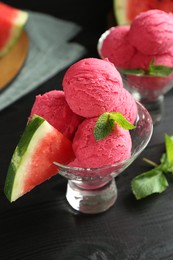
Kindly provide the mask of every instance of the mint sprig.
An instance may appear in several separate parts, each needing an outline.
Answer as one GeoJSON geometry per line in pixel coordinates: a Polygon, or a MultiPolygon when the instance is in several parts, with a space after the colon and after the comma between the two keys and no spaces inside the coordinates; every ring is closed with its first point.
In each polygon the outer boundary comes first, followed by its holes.
{"type": "Polygon", "coordinates": [[[94,134],[96,141],[103,139],[110,134],[113,130],[115,126],[115,122],[121,127],[127,130],[131,130],[135,128],[135,126],[127,121],[127,119],[119,112],[106,112],[99,116],[99,117],[94,128],[94,134]]]}
{"type": "Polygon", "coordinates": [[[165,77],[172,73],[173,71],[173,67],[171,67],[163,65],[154,65],[154,57],[149,64],[148,68],[149,69],[145,70],[139,68],[133,69],[124,69],[120,68],[119,71],[124,74],[137,75],[145,75],[152,76],[165,77]]]}
{"type": "Polygon", "coordinates": [[[170,67],[162,65],[154,65],[154,59],[152,59],[149,65],[148,74],[149,75],[157,76],[162,77],[168,76],[169,74],[173,72],[173,67],[170,67]]]}
{"type": "Polygon", "coordinates": [[[153,169],[142,174],[141,174],[133,179],[131,185],[133,192],[135,196],[138,200],[150,195],[154,193],[160,193],[164,191],[168,187],[168,183],[166,178],[162,172],[162,171],[156,168],[157,169],[153,169]]]}
{"type": "Polygon", "coordinates": [[[168,167],[169,171],[173,173],[173,138],[166,134],[165,136],[166,148],[166,155],[167,159],[166,157],[167,160],[166,160],[168,164],[168,167]]]}
{"type": "Polygon", "coordinates": [[[167,180],[165,174],[169,173],[173,174],[173,137],[166,134],[165,135],[165,144],[166,152],[161,156],[160,163],[159,165],[154,162],[150,161],[152,160],[144,159],[144,160],[152,166],[154,167],[154,168],[150,170],[139,175],[132,179],[131,184],[132,191],[137,200],[144,198],[152,194],[157,193],[161,193],[167,189],[168,185],[169,185],[167,180]]]}
{"type": "Polygon", "coordinates": [[[142,69],[137,68],[135,69],[125,69],[119,68],[119,71],[124,74],[133,75],[146,75],[146,71],[142,69]]]}

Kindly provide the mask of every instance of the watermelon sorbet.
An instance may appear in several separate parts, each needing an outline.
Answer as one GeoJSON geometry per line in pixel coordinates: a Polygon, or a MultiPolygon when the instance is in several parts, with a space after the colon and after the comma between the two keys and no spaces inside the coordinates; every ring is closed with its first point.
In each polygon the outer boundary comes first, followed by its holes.
{"type": "Polygon", "coordinates": [[[119,73],[116,69],[114,65],[107,60],[103,60],[94,58],[87,58],[79,61],[72,65],[67,71],[63,79],[63,88],[65,95],[66,100],[69,106],[73,112],[77,114],[86,118],[96,117],[107,111],[112,111],[117,97],[121,91],[123,87],[122,79],[119,73]]]}
{"type": "MultiPolygon", "coordinates": [[[[121,71],[120,69],[140,69],[144,70],[147,74],[149,70],[149,66],[152,61],[154,65],[159,65],[169,67],[173,67],[173,17],[172,13],[168,13],[161,10],[154,9],[139,13],[129,26],[117,26],[110,29],[110,33],[106,35],[105,39],[101,37],[102,41],[100,54],[105,58],[110,58],[116,67],[121,71]],[[129,53],[122,53],[125,45],[129,53]],[[119,50],[117,47],[121,42],[122,50],[119,50]],[[131,57],[127,63],[127,57],[131,57]]],[[[168,76],[157,76],[153,75],[139,76],[125,75],[128,86],[140,93],[141,97],[151,101],[166,93],[166,92],[172,88],[173,74],[169,74],[168,76]]]]}
{"type": "Polygon", "coordinates": [[[41,95],[36,96],[29,119],[35,114],[42,117],[46,120],[55,128],[61,132],[65,136],[71,140],[75,158],[70,165],[78,167],[98,167],[117,163],[123,160],[128,159],[131,155],[131,147],[132,145],[129,131],[121,128],[115,123],[112,133],[102,140],[96,141],[94,134],[94,127],[99,116],[105,112],[119,112],[132,124],[134,124],[138,114],[136,102],[132,95],[124,88],[121,76],[113,64],[106,59],[105,60],[94,58],[86,58],[74,63],[66,72],[63,79],[63,87],[64,91],[58,90],[53,90],[41,95]]]}
{"type": "Polygon", "coordinates": [[[147,55],[153,55],[166,53],[168,49],[172,47],[173,43],[173,17],[172,13],[167,13],[163,11],[155,9],[154,10],[150,10],[145,12],[140,13],[134,20],[131,25],[130,28],[129,32],[128,37],[130,44],[136,48],[139,51],[147,55]]]}
{"type": "Polygon", "coordinates": [[[64,135],[71,140],[72,139],[77,128],[80,123],[82,122],[83,118],[72,111],[66,102],[64,92],[59,90],[53,90],[48,92],[41,95],[36,96],[35,102],[34,102],[29,119],[35,114],[36,114],[42,117],[48,121],[52,126],[58,130],[64,135]]]}
{"type": "Polygon", "coordinates": [[[67,71],[64,77],[63,82],[63,87],[65,95],[66,100],[69,106],[73,112],[77,114],[86,118],[90,118],[99,116],[105,112],[119,112],[123,114],[131,123],[134,123],[137,115],[137,107],[135,102],[132,96],[127,92],[123,86],[122,79],[120,74],[112,63],[107,60],[103,60],[95,58],[86,58],[72,65],[67,71]]]}
{"type": "Polygon", "coordinates": [[[136,51],[136,50],[130,43],[129,45],[128,35],[130,26],[117,26],[111,28],[106,32],[106,36],[104,37],[105,34],[103,34],[104,39],[103,37],[102,43],[98,46],[99,50],[99,53],[102,58],[108,58],[110,62],[111,62],[118,68],[128,68],[129,66],[130,61],[134,55],[136,51]]]}
{"type": "Polygon", "coordinates": [[[127,159],[131,156],[131,151],[132,143],[129,131],[125,130],[117,125],[115,125],[114,129],[111,134],[110,134],[105,138],[101,140],[97,141],[96,140],[93,133],[94,131],[94,127],[98,118],[89,118],[91,119],[86,119],[81,123],[76,132],[72,145],[76,158],[76,159],[68,165],[73,166],[91,168],[99,167],[114,164],[120,162],[127,159]]]}

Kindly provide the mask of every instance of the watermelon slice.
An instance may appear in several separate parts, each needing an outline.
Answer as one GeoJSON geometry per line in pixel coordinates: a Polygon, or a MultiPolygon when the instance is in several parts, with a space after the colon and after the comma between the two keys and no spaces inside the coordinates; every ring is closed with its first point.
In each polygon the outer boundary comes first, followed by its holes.
{"type": "Polygon", "coordinates": [[[21,34],[28,18],[28,13],[24,11],[14,8],[1,2],[0,3],[0,57],[1,57],[8,53],[9,51],[14,45],[18,39],[21,34]]]}
{"type": "Polygon", "coordinates": [[[59,131],[49,124],[46,120],[41,117],[34,115],[31,120],[26,127],[22,136],[15,150],[10,163],[5,183],[4,192],[9,201],[14,201],[21,196],[28,192],[32,189],[37,185],[43,182],[58,173],[58,167],[52,162],[56,161],[62,164],[67,164],[74,159],[74,155],[71,142],[63,135],[59,131]]]}
{"type": "Polygon", "coordinates": [[[171,0],[162,0],[164,1],[156,0],[114,0],[114,11],[118,26],[119,25],[123,25],[130,24],[139,13],[142,12],[152,9],[158,9],[162,10],[166,12],[173,12],[173,1],[171,0]]]}

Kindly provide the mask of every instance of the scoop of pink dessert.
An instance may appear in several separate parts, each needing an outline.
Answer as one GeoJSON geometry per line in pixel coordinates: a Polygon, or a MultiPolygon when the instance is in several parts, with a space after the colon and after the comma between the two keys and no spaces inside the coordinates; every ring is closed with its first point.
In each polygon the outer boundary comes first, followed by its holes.
{"type": "Polygon", "coordinates": [[[108,58],[110,62],[111,62],[118,68],[128,68],[130,60],[131,60],[135,52],[135,48],[129,43],[128,38],[129,26],[117,26],[109,29],[106,33],[105,37],[102,36],[100,39],[101,42],[99,46],[100,50],[99,51],[101,57],[104,58],[108,58]]]}
{"type": "Polygon", "coordinates": [[[36,96],[36,98],[31,111],[30,117],[31,119],[32,115],[36,114],[42,117],[47,120],[50,124],[60,131],[61,133],[67,137],[67,138],[72,139],[77,128],[80,123],[82,122],[83,118],[79,116],[72,112],[72,111],[69,107],[65,99],[65,96],[63,91],[55,90],[53,90],[41,95],[36,96]]]}
{"type": "Polygon", "coordinates": [[[167,13],[163,11],[155,9],[153,9],[148,11],[140,13],[133,21],[130,28],[128,35],[129,42],[141,52],[148,55],[152,55],[165,53],[173,44],[173,18],[172,14],[167,13]]]}
{"type": "Polygon", "coordinates": [[[79,61],[73,64],[67,71],[63,79],[63,87],[65,94],[66,100],[73,112],[79,115],[87,118],[99,116],[101,114],[108,111],[112,111],[113,107],[114,107],[115,99],[121,91],[123,87],[122,79],[119,73],[116,69],[114,65],[107,60],[103,60],[95,58],[87,58],[79,61]]]}
{"type": "Polygon", "coordinates": [[[114,106],[111,112],[120,112],[131,124],[135,124],[134,123],[137,117],[138,112],[136,102],[134,98],[131,94],[132,93],[128,92],[125,88],[123,88],[120,95],[117,95],[114,105],[114,106]]]}
{"type": "Polygon", "coordinates": [[[73,147],[76,158],[70,165],[72,166],[88,168],[96,167],[100,167],[117,163],[127,159],[131,156],[131,150],[132,144],[131,137],[129,131],[119,127],[115,123],[115,127],[111,134],[110,134],[105,138],[101,140],[97,141],[94,136],[94,129],[96,122],[98,118],[91,118],[89,119],[85,119],[80,125],[77,130],[73,140],[73,147]]]}

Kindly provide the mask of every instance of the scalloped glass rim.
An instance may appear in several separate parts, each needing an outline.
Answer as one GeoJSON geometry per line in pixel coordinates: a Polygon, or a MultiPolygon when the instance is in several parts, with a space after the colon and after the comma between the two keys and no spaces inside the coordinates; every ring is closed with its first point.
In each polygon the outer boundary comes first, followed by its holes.
{"type": "Polygon", "coordinates": [[[57,162],[54,162],[54,164],[61,168],[60,169],[59,174],[72,180],[78,178],[78,180],[82,180],[84,179],[86,180],[90,178],[95,179],[99,177],[100,178],[106,177],[109,176],[115,177],[132,163],[145,148],[149,142],[151,138],[153,131],[153,126],[151,117],[148,111],[147,110],[140,102],[136,101],[139,113],[136,121],[136,125],[137,127],[133,130],[129,131],[133,133],[137,132],[138,128],[141,129],[141,124],[143,119],[147,120],[142,122],[148,122],[148,124],[147,135],[142,139],[143,141],[142,145],[137,145],[137,147],[133,147],[135,137],[138,138],[138,136],[136,136],[132,137],[132,147],[135,149],[132,149],[132,154],[130,158],[121,162],[96,168],[86,168],[74,167],[66,165],[61,164],[57,162]],[[85,176],[81,174],[85,172],[85,176]],[[94,177],[93,175],[94,172],[94,177]]]}

